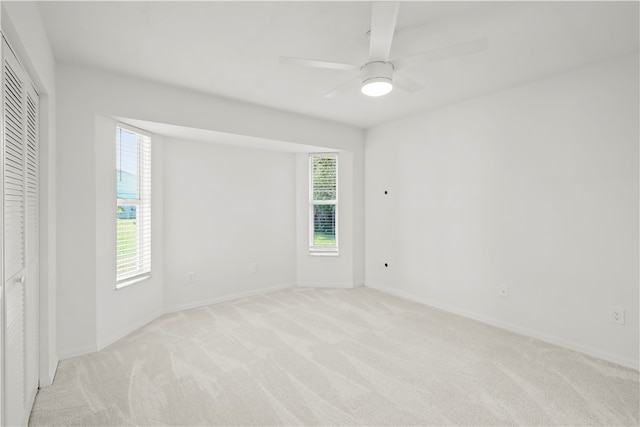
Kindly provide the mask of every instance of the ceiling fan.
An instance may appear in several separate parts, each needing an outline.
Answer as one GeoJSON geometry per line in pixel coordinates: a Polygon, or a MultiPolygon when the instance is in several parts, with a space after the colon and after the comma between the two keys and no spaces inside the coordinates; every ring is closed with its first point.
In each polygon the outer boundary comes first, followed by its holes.
{"type": "Polygon", "coordinates": [[[480,52],[486,50],[488,44],[487,39],[480,39],[423,52],[397,59],[389,59],[399,8],[399,2],[374,2],[372,6],[371,23],[369,34],[369,61],[362,65],[332,62],[328,61],[288,57],[280,57],[280,63],[310,67],[349,71],[361,71],[358,78],[352,79],[324,96],[331,98],[358,84],[363,94],[375,97],[387,94],[396,86],[412,93],[422,89],[421,84],[399,72],[408,64],[416,62],[424,63],[480,52]]]}

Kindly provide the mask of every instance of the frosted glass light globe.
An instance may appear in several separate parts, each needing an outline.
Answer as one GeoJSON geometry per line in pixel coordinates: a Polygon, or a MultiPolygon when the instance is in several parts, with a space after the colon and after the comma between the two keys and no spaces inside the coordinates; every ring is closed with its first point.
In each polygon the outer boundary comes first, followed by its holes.
{"type": "Polygon", "coordinates": [[[374,78],[364,82],[361,88],[362,93],[368,96],[375,97],[382,96],[387,94],[394,88],[390,80],[385,78],[374,78]]]}

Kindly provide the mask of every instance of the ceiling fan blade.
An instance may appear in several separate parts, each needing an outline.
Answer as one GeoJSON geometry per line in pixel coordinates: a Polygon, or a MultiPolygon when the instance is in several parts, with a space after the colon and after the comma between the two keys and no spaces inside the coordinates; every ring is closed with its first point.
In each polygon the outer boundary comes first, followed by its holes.
{"type": "Polygon", "coordinates": [[[326,61],[309,59],[286,57],[280,57],[279,62],[283,64],[287,64],[296,65],[315,68],[321,68],[339,70],[351,71],[360,69],[360,66],[352,64],[341,63],[326,61]]]}
{"type": "Polygon", "coordinates": [[[408,64],[416,62],[422,63],[431,62],[465,55],[475,53],[481,52],[487,49],[488,45],[488,40],[485,38],[448,46],[441,48],[423,52],[391,61],[394,65],[396,69],[400,69],[408,64]]]}
{"type": "Polygon", "coordinates": [[[370,38],[369,61],[382,61],[387,62],[389,57],[393,36],[395,31],[396,23],[399,7],[399,3],[395,2],[374,2],[372,8],[370,38]]]}
{"type": "Polygon", "coordinates": [[[423,89],[423,86],[419,83],[401,73],[395,72],[393,79],[393,85],[398,87],[410,93],[413,93],[423,89]]]}
{"type": "Polygon", "coordinates": [[[333,98],[347,91],[352,88],[356,88],[358,87],[359,79],[355,78],[357,79],[351,79],[345,83],[338,87],[332,91],[324,95],[325,98],[333,98]]]}

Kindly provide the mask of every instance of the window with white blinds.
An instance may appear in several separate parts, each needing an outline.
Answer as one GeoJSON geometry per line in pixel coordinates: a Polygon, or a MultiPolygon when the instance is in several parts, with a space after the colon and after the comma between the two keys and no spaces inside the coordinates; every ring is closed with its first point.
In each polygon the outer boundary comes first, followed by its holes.
{"type": "Polygon", "coordinates": [[[151,139],[148,133],[119,123],[116,129],[116,179],[117,217],[116,221],[117,235],[116,255],[117,263],[117,288],[133,284],[150,276],[151,270],[151,139]]]}
{"type": "Polygon", "coordinates": [[[337,221],[338,209],[338,175],[337,171],[338,157],[336,153],[324,154],[310,154],[310,212],[309,245],[311,254],[320,255],[338,255],[338,225],[337,221]]]}

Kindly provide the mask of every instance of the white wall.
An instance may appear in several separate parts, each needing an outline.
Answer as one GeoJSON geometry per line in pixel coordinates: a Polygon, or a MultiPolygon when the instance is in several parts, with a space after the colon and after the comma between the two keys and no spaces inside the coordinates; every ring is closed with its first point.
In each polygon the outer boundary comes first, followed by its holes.
{"type": "Polygon", "coordinates": [[[58,274],[57,317],[58,355],[62,359],[96,350],[96,286],[95,282],[96,264],[96,208],[95,193],[96,189],[95,148],[95,114],[85,106],[86,100],[80,91],[75,92],[73,79],[69,80],[58,68],[56,73],[58,94],[57,155],[58,184],[57,193],[57,229],[58,233],[57,246],[58,274]]]}
{"type": "Polygon", "coordinates": [[[638,270],[638,144],[639,138],[638,55],[577,70],[508,90],[379,126],[368,131],[366,149],[366,284],[637,368],[638,364],[638,270]],[[610,306],[626,308],[626,323],[623,327],[609,322],[610,306]],[[509,298],[501,298],[498,294],[501,287],[509,286],[509,298]]]}
{"type": "Polygon", "coordinates": [[[358,233],[362,228],[362,216],[358,216],[357,208],[363,205],[362,200],[363,188],[354,186],[358,174],[362,174],[362,165],[355,164],[354,157],[359,156],[362,160],[362,154],[343,151],[338,153],[338,216],[337,220],[339,253],[337,256],[331,255],[310,255],[309,250],[309,233],[310,221],[309,198],[310,183],[309,160],[309,154],[297,154],[296,159],[296,192],[298,201],[296,205],[297,239],[297,260],[296,281],[298,286],[325,287],[351,287],[363,285],[362,264],[357,261],[358,256],[363,252],[360,246],[362,239],[358,240],[358,233]]]}
{"type": "Polygon", "coordinates": [[[56,180],[56,107],[55,62],[37,7],[34,2],[2,2],[0,10],[0,28],[30,76],[39,94],[40,127],[39,131],[40,147],[40,291],[39,299],[40,305],[40,340],[39,344],[40,358],[40,385],[45,386],[52,382],[58,362],[56,347],[56,180]]]}
{"type": "Polygon", "coordinates": [[[291,153],[242,148],[212,143],[170,139],[166,141],[164,174],[165,220],[165,243],[164,248],[166,309],[173,310],[215,302],[233,296],[245,295],[295,285],[295,155],[291,153]],[[189,271],[195,273],[195,283],[189,284],[187,279],[189,271]]]}
{"type": "Polygon", "coordinates": [[[152,139],[151,179],[151,209],[152,245],[151,249],[152,271],[151,277],[143,281],[127,287],[116,289],[116,203],[115,199],[116,189],[115,169],[116,159],[116,147],[115,140],[117,121],[108,117],[96,116],[95,121],[95,166],[96,188],[94,193],[96,210],[95,225],[96,247],[95,251],[96,321],[96,346],[99,350],[140,327],[163,313],[163,271],[164,267],[163,250],[163,158],[163,138],[155,134],[152,139]]]}
{"type": "MultiPolygon", "coordinates": [[[[108,204],[113,202],[107,171],[112,167],[111,156],[97,140],[96,132],[101,122],[100,117],[120,117],[315,146],[332,146],[357,152],[362,159],[363,131],[348,126],[221,98],[109,73],[63,65],[57,67],[58,109],[58,275],[58,348],[61,358],[93,351],[136,326],[139,319],[150,318],[163,309],[155,303],[142,307],[135,306],[141,294],[134,290],[113,292],[108,289],[113,261],[108,255],[114,236],[109,227],[102,227],[110,220],[101,213],[108,204]],[[104,326],[118,316],[132,320],[133,324],[104,326]]],[[[185,163],[201,161],[197,156],[215,148],[203,146],[195,149],[192,156],[171,158],[175,154],[176,141],[172,141],[165,156],[164,170],[171,180],[164,176],[164,186],[169,192],[163,204],[167,216],[163,227],[164,247],[164,298],[168,308],[198,304],[210,298],[219,299],[230,295],[226,292],[255,290],[265,286],[278,286],[289,277],[294,277],[290,271],[268,265],[271,259],[261,252],[251,254],[258,264],[258,273],[251,277],[248,285],[239,285],[241,277],[247,277],[248,265],[244,255],[234,256],[234,264],[225,265],[226,273],[206,266],[202,260],[193,267],[197,275],[198,284],[181,292],[176,291],[184,286],[186,264],[171,264],[176,251],[190,251],[193,240],[182,240],[187,247],[168,248],[177,234],[171,225],[180,226],[180,221],[176,220],[173,201],[185,196],[172,187],[185,163]],[[211,280],[211,287],[206,287],[207,280],[211,280]]],[[[243,156],[229,152],[225,154],[239,169],[243,156]]],[[[249,150],[244,154],[254,163],[262,156],[249,150]]],[[[236,176],[238,188],[248,188],[242,179],[257,178],[236,176]]],[[[291,228],[295,229],[295,211],[292,205],[291,228]]],[[[214,171],[206,171],[212,177],[217,177],[214,171]]],[[[226,246],[233,246],[233,241],[227,241],[226,246]]]]}

